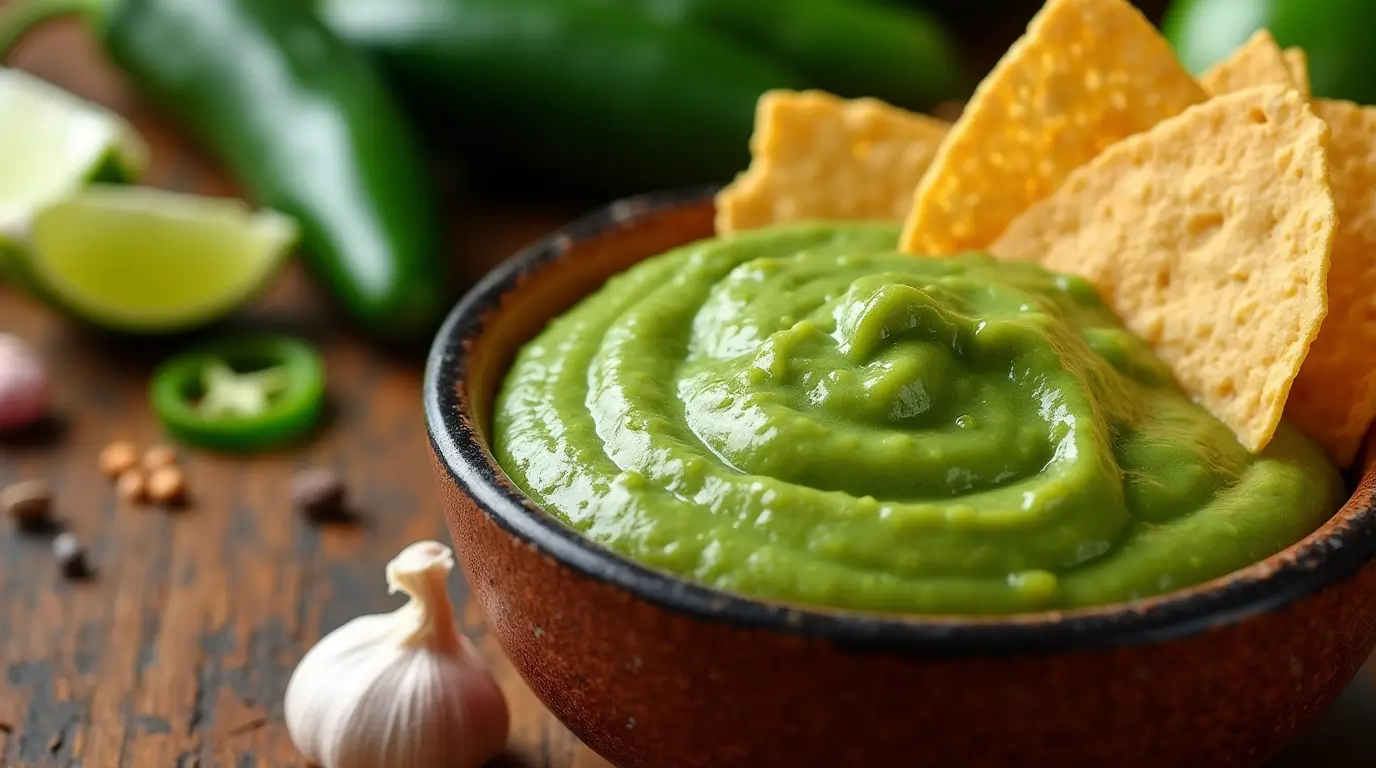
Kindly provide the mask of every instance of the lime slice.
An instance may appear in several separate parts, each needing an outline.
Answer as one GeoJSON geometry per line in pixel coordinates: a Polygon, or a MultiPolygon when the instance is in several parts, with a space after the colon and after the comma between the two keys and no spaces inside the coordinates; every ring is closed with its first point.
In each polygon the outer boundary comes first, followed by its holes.
{"type": "Polygon", "coordinates": [[[192,196],[152,188],[93,184],[83,190],[44,207],[33,216],[17,258],[43,294],[75,314],[102,327],[127,332],[167,332],[183,330],[216,320],[244,305],[278,268],[298,237],[295,221],[273,210],[253,211],[241,200],[192,196]]]}
{"type": "Polygon", "coordinates": [[[139,178],[148,165],[149,149],[134,129],[118,115],[20,70],[0,67],[0,198],[0,229],[12,233],[21,230],[35,211],[52,201],[67,195],[89,180],[128,181],[139,178]]]}

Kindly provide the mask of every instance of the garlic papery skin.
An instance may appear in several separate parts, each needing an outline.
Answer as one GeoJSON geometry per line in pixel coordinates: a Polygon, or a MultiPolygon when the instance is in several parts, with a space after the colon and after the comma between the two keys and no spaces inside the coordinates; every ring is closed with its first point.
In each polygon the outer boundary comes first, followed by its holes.
{"type": "Polygon", "coordinates": [[[388,564],[386,573],[391,592],[403,591],[412,599],[393,613],[358,617],[330,633],[305,655],[290,678],[285,697],[285,721],[294,744],[310,760],[326,768],[477,768],[505,747],[510,719],[505,698],[471,642],[457,631],[445,581],[453,566],[452,551],[435,541],[413,543],[388,564]]]}
{"type": "Polygon", "coordinates": [[[0,332],[0,432],[22,429],[42,419],[48,411],[50,398],[51,384],[46,368],[34,350],[17,336],[0,332]]]}

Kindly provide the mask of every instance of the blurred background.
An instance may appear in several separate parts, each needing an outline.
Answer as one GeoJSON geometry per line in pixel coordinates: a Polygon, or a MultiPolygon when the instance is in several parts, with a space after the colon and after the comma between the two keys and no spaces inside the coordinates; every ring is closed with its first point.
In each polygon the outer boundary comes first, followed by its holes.
{"type": "MultiPolygon", "coordinates": [[[[420,35],[399,13],[382,33],[351,0],[326,0],[323,14],[329,26],[348,40],[377,52],[415,110],[432,148],[459,155],[462,177],[480,184],[485,197],[600,203],[613,196],[694,183],[727,180],[748,162],[747,144],[756,94],[769,87],[818,88],[849,97],[874,96],[897,106],[954,119],[972,89],[1018,36],[1041,5],[1041,0],[598,0],[553,5],[584,6],[585,13],[561,13],[543,20],[535,7],[551,3],[514,0],[500,17],[481,14],[485,30],[506,29],[482,45],[466,34],[462,57],[432,34],[429,45],[415,42],[420,35]]],[[[1135,5],[1159,24],[1170,0],[1136,0],[1135,5]]],[[[424,12],[416,24],[438,24],[434,15],[424,12]]]]}
{"type": "MultiPolygon", "coordinates": [[[[875,96],[897,106],[950,117],[1042,4],[1037,0],[321,0],[314,6],[327,28],[351,46],[371,52],[431,143],[460,156],[462,178],[480,181],[484,195],[514,193],[522,199],[550,196],[598,202],[614,196],[705,181],[723,182],[745,165],[754,98],[770,87],[819,88],[848,97],[875,96]]],[[[1376,4],[1367,0],[1136,0],[1137,7],[1165,29],[1187,67],[1196,72],[1221,59],[1259,27],[1268,26],[1283,46],[1300,45],[1308,51],[1315,95],[1372,101],[1368,46],[1358,30],[1376,28],[1376,4]]]]}

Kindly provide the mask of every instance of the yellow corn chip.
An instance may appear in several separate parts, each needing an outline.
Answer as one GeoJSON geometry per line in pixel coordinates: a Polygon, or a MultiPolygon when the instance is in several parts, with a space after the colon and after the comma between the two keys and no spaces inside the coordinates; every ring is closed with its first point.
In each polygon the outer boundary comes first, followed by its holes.
{"type": "Polygon", "coordinates": [[[1320,332],[1312,346],[1292,390],[1286,412],[1287,418],[1327,447],[1341,466],[1352,463],[1368,426],[1376,415],[1376,107],[1362,107],[1349,102],[1319,100],[1313,104],[1315,112],[1330,125],[1329,164],[1339,223],[1334,241],[1328,283],[1329,312],[1320,332]]]}
{"type": "Polygon", "coordinates": [[[1263,84],[1278,84],[1296,87],[1292,72],[1280,48],[1269,31],[1263,29],[1256,32],[1227,59],[1213,66],[1201,76],[1200,82],[1209,93],[1219,95],[1263,84]]]}
{"type": "Polygon", "coordinates": [[[1308,99],[1311,95],[1311,85],[1309,75],[1306,52],[1302,49],[1297,47],[1286,48],[1282,53],[1283,57],[1290,72],[1291,78],[1299,92],[1308,99]]]}
{"type": "Polygon", "coordinates": [[[1179,63],[1168,43],[1128,0],[1049,0],[1025,33],[982,82],[920,183],[899,245],[905,251],[935,255],[988,246],[1016,216],[1057,189],[1068,174],[1120,139],[1145,130],[1208,97],[1204,90],[1179,63]]]}
{"type": "Polygon", "coordinates": [[[907,112],[869,98],[848,101],[824,92],[770,91],[758,102],[751,167],[717,195],[717,232],[724,233],[785,221],[807,219],[887,219],[901,221],[909,208],[914,189],[950,125],[923,115],[907,112]]]}
{"type": "Polygon", "coordinates": [[[1328,127],[1297,91],[1270,84],[1220,96],[1108,149],[1090,164],[1072,174],[1057,192],[1019,217],[991,250],[1001,258],[1037,261],[1054,270],[1082,275],[1097,287],[1111,308],[1171,366],[1181,386],[1235,432],[1243,445],[1256,452],[1268,443],[1279,421],[1290,389],[1327,312],[1326,280],[1337,221],[1327,162],[1328,127]]]}

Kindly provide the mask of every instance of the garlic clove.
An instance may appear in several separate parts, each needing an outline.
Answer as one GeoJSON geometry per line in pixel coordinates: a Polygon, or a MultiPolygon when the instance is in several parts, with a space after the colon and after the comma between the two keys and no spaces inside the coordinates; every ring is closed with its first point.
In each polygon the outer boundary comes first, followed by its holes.
{"type": "Polygon", "coordinates": [[[360,680],[365,684],[384,672],[394,660],[393,654],[379,651],[394,630],[388,615],[370,615],[354,619],[327,635],[303,657],[288,683],[284,704],[287,726],[293,741],[306,758],[327,768],[342,768],[348,763],[340,763],[327,752],[332,745],[341,741],[340,726],[347,723],[361,702],[360,680]]]}
{"type": "Polygon", "coordinates": [[[327,768],[427,768],[431,766],[477,767],[503,749],[509,728],[509,713],[503,694],[470,641],[457,631],[445,581],[454,564],[451,550],[435,542],[421,542],[408,547],[386,567],[391,590],[408,593],[410,601],[391,613],[358,617],[327,635],[305,655],[289,681],[285,703],[287,726],[295,745],[307,758],[327,768]]]}
{"type": "Polygon", "coordinates": [[[43,363],[35,351],[18,337],[11,334],[0,334],[0,432],[22,428],[38,421],[47,413],[49,407],[51,383],[43,363]]]}

